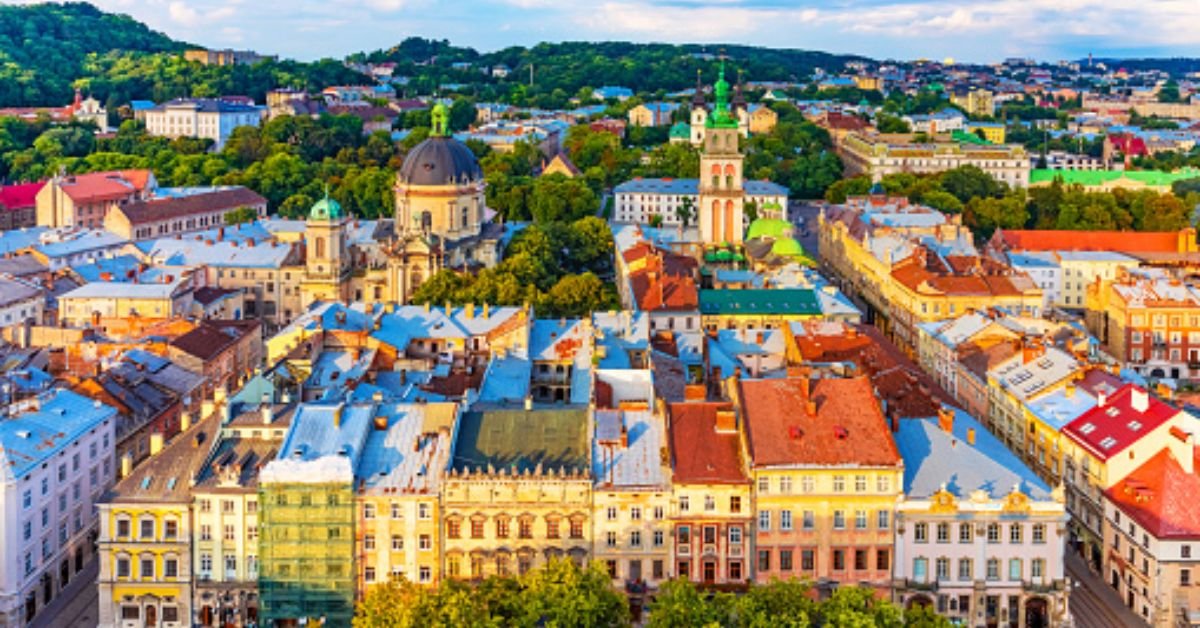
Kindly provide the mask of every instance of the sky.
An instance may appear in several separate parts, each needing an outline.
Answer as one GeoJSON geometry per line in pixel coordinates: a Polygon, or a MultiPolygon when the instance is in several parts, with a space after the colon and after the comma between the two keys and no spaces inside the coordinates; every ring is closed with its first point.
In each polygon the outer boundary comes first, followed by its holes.
{"type": "Polygon", "coordinates": [[[1010,57],[1030,57],[1050,61],[1097,56],[1198,56],[1196,33],[1200,31],[1200,0],[653,0],[642,2],[627,0],[280,0],[90,0],[105,10],[125,13],[173,37],[212,48],[243,48],[305,60],[387,48],[410,36],[444,39],[484,51],[548,41],[608,40],[681,43],[734,43],[858,54],[881,59],[952,59],[974,62],[994,62],[1010,57]]]}

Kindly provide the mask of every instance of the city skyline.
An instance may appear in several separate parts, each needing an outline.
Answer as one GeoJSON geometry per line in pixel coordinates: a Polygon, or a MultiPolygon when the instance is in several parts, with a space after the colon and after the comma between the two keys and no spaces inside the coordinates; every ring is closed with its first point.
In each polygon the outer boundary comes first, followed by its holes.
{"type": "Polygon", "coordinates": [[[827,7],[818,2],[773,0],[657,0],[650,2],[611,1],[580,7],[538,0],[473,0],[445,7],[426,0],[338,0],[328,3],[298,0],[282,15],[274,6],[232,0],[94,0],[99,8],[129,15],[175,38],[211,48],[237,47],[306,60],[388,48],[412,35],[445,40],[484,51],[562,41],[621,41],[712,44],[729,43],[816,50],[884,59],[952,58],[966,62],[996,62],[1008,57],[1031,57],[1047,61],[1085,58],[1090,52],[1098,57],[1167,57],[1188,55],[1191,32],[1200,24],[1200,4],[1159,0],[1135,6],[1110,0],[1016,1],[954,3],[944,0],[851,0],[827,7]]]}

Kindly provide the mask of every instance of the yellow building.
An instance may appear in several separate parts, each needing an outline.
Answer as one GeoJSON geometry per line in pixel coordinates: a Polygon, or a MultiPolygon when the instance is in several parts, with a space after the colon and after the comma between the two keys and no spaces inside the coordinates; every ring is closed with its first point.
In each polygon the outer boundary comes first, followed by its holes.
{"type": "Polygon", "coordinates": [[[857,88],[863,90],[882,90],[882,80],[879,76],[863,75],[855,75],[853,79],[857,88]]]}
{"type": "Polygon", "coordinates": [[[893,515],[903,489],[903,464],[868,378],[810,380],[807,374],[776,379],[742,379],[736,388],[736,401],[742,412],[742,424],[750,454],[756,516],[755,579],[760,582],[789,577],[844,583],[866,583],[884,592],[890,587],[893,557],[893,515]]]}
{"type": "MultiPolygon", "coordinates": [[[[773,131],[778,122],[778,114],[770,107],[764,104],[752,106],[746,115],[749,133],[754,134],[768,134],[773,131]]],[[[741,114],[739,110],[739,118],[741,114]]]]}
{"type": "Polygon", "coordinates": [[[983,139],[994,144],[1003,144],[1006,139],[1006,126],[1002,123],[980,122],[967,122],[965,126],[966,132],[981,135],[983,139]]]}
{"type": "Polygon", "coordinates": [[[980,89],[963,89],[954,91],[951,96],[951,102],[962,108],[971,116],[989,117],[995,114],[994,94],[990,90],[980,89]]]}
{"type": "Polygon", "coordinates": [[[642,403],[624,409],[597,409],[594,414],[595,434],[592,443],[592,466],[595,483],[593,490],[593,558],[605,564],[615,584],[637,594],[642,584],[654,589],[665,579],[671,568],[671,525],[668,519],[671,509],[670,470],[662,455],[666,447],[665,426],[662,418],[642,403]]]}
{"type": "Polygon", "coordinates": [[[519,575],[556,557],[568,557],[580,565],[588,560],[592,543],[592,480],[588,460],[589,439],[587,409],[569,406],[530,408],[522,409],[484,409],[465,413],[460,421],[448,474],[442,481],[442,531],[445,578],[479,579],[494,575],[519,575]]]}
{"type": "Polygon", "coordinates": [[[441,552],[439,482],[449,456],[451,437],[458,414],[458,404],[456,403],[382,404],[378,408],[373,429],[367,437],[358,471],[356,541],[356,555],[359,561],[358,591],[362,596],[373,584],[401,579],[426,585],[436,585],[441,579],[441,552]]]}
{"type": "Polygon", "coordinates": [[[105,281],[87,283],[58,297],[59,303],[59,323],[71,327],[83,327],[89,325],[102,327],[107,320],[137,318],[144,319],[170,319],[191,315],[191,277],[163,277],[171,280],[160,283],[132,283],[105,281]]]}
{"type": "Polygon", "coordinates": [[[220,413],[213,413],[180,433],[165,449],[151,452],[153,456],[114,486],[109,498],[98,506],[100,527],[97,543],[99,558],[98,592],[99,596],[99,626],[106,628],[133,626],[161,626],[165,628],[182,628],[193,625],[193,580],[205,565],[192,565],[191,545],[198,532],[193,526],[190,514],[192,480],[206,459],[219,426],[220,413]]]}

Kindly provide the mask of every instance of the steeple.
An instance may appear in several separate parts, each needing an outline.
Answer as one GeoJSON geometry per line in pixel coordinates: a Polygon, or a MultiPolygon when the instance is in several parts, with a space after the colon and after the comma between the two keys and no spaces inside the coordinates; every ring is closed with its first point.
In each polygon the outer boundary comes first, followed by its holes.
{"type": "Polygon", "coordinates": [[[729,84],[725,79],[725,59],[722,55],[718,79],[714,86],[715,105],[711,116],[707,118],[706,126],[710,128],[737,128],[738,124],[736,118],[731,115],[728,102],[729,84]]]}
{"type": "Polygon", "coordinates": [[[692,101],[693,108],[705,107],[706,103],[701,79],[702,71],[698,67],[697,72],[697,76],[695,89],[692,101]]]}
{"type": "Polygon", "coordinates": [[[430,136],[437,137],[449,137],[449,111],[444,103],[439,102],[431,109],[431,127],[430,136]]]}
{"type": "Polygon", "coordinates": [[[746,109],[746,101],[742,89],[741,71],[739,69],[738,74],[738,78],[734,88],[734,94],[731,102],[732,108],[735,112],[741,109],[746,109]]]}

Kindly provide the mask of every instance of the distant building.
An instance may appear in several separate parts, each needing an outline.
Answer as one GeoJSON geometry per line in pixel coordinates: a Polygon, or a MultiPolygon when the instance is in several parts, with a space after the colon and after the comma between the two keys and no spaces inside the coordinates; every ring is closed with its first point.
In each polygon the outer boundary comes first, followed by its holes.
{"type": "Polygon", "coordinates": [[[167,196],[112,206],[104,219],[104,228],[129,240],[143,240],[166,237],[223,226],[230,215],[242,209],[252,210],[256,218],[266,218],[267,200],[248,188],[237,186],[192,191],[181,196],[167,196]]]}
{"type": "Polygon", "coordinates": [[[866,174],[876,181],[887,175],[906,172],[917,173],[935,173],[970,165],[978,167],[998,181],[1014,187],[1028,187],[1031,161],[1026,149],[1019,145],[981,145],[953,142],[916,143],[907,138],[849,133],[840,144],[838,151],[845,165],[848,176],[866,174]]]}
{"type": "Polygon", "coordinates": [[[679,109],[679,103],[653,102],[637,105],[629,110],[628,115],[630,125],[638,127],[657,127],[671,124],[675,111],[679,109]]]}
{"type": "Polygon", "coordinates": [[[970,116],[985,117],[992,117],[995,113],[994,92],[984,89],[962,87],[954,90],[951,96],[951,102],[965,110],[970,116]]]}
{"type": "Polygon", "coordinates": [[[593,98],[600,100],[605,100],[614,99],[619,101],[623,101],[633,96],[633,91],[629,88],[613,86],[604,86],[593,89],[593,98]]]}
{"type": "Polygon", "coordinates": [[[213,140],[215,150],[221,149],[235,128],[242,126],[259,126],[266,113],[264,108],[227,99],[198,98],[194,99],[178,99],[158,105],[143,113],[147,134],[171,138],[186,137],[213,140]]]}
{"type": "Polygon", "coordinates": [[[238,50],[226,49],[222,50],[192,49],[184,52],[185,60],[200,63],[206,65],[226,66],[233,65],[253,65],[265,61],[273,61],[278,59],[276,55],[261,55],[251,50],[238,50]]]}
{"type": "Polygon", "coordinates": [[[150,198],[157,187],[157,181],[150,170],[124,170],[72,175],[59,174],[53,177],[36,192],[37,224],[48,227],[69,227],[93,229],[102,227],[111,204],[121,205],[150,198]]]}
{"type": "Polygon", "coordinates": [[[0,186],[0,231],[37,226],[36,196],[46,182],[34,182],[0,186]]]}

